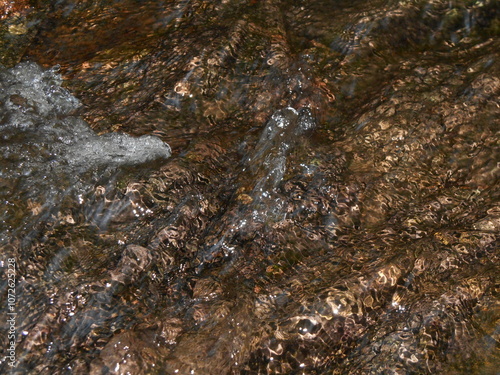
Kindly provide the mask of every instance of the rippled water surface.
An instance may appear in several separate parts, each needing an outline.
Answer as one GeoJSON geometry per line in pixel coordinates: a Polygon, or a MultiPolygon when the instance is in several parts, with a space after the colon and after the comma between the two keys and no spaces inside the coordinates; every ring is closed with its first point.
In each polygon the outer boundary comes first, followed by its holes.
{"type": "Polygon", "coordinates": [[[272,0],[180,1],[21,1],[0,1],[0,215],[1,277],[0,373],[25,374],[497,374],[499,364],[498,248],[500,223],[499,186],[500,8],[496,1],[286,1],[272,0]],[[15,287],[8,267],[15,261],[15,287]],[[7,321],[15,311],[15,324],[7,321]]]}

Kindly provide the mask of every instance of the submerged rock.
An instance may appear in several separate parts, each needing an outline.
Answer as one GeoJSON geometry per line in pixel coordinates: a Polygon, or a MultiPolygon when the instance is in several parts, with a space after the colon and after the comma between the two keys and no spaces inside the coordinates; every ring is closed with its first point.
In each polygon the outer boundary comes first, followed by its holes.
{"type": "MultiPolygon", "coordinates": [[[[17,260],[17,369],[20,373],[145,374],[494,374],[498,368],[499,154],[499,74],[498,3],[491,1],[278,1],[157,1],[65,1],[56,3],[29,51],[30,58],[49,66],[60,63],[66,87],[85,104],[79,111],[93,128],[106,133],[119,129],[135,135],[158,135],[172,146],[172,156],[151,164],[147,160],[170,153],[160,140],[113,134],[98,136],[72,113],[78,104],[59,84],[39,83],[44,89],[24,95],[34,78],[46,74],[49,81],[56,79],[53,72],[43,73],[33,65],[25,65],[27,85],[14,80],[10,71],[2,74],[18,92],[2,97],[10,144],[2,145],[8,168],[1,191],[10,207],[4,212],[13,230],[4,233],[5,253],[17,260]],[[41,196],[37,186],[52,186],[56,193],[48,204],[63,207],[44,225],[25,225],[25,213],[40,210],[28,195],[41,196]],[[88,193],[65,204],[59,185],[80,191],[80,186],[93,186],[88,193]],[[131,155],[151,168],[125,166],[131,155]],[[44,176],[58,176],[58,185],[45,180],[44,176]],[[138,148],[149,147],[145,160],[138,148]],[[22,160],[22,168],[14,170],[15,160],[22,160]],[[123,169],[123,178],[113,173],[123,169]]],[[[10,370],[3,361],[0,370],[10,370]]]]}

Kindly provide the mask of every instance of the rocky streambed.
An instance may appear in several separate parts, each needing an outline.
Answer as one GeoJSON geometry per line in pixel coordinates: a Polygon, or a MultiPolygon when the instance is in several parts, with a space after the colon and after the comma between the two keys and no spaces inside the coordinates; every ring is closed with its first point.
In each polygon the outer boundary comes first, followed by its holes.
{"type": "Polygon", "coordinates": [[[1,372],[18,374],[496,374],[498,366],[498,252],[500,220],[499,191],[499,42],[498,3],[491,1],[193,1],[66,1],[1,3],[0,50],[0,126],[1,264],[1,372]],[[8,323],[12,306],[16,323],[8,323]],[[9,336],[14,338],[14,364],[9,336]]]}

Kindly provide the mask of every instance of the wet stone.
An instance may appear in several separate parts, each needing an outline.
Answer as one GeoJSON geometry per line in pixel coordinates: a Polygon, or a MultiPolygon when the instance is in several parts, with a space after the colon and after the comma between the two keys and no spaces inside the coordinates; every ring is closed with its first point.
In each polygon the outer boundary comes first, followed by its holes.
{"type": "MultiPolygon", "coordinates": [[[[499,70],[498,3],[493,1],[264,1],[61,1],[57,3],[20,1],[0,4],[0,61],[7,66],[0,69],[0,175],[2,268],[7,269],[6,258],[16,258],[16,368],[11,370],[1,345],[1,373],[115,374],[494,374],[498,369],[499,153],[499,70]]],[[[0,283],[4,297],[9,285],[4,271],[0,283]]],[[[7,325],[2,325],[0,336],[7,337],[7,325]]]]}

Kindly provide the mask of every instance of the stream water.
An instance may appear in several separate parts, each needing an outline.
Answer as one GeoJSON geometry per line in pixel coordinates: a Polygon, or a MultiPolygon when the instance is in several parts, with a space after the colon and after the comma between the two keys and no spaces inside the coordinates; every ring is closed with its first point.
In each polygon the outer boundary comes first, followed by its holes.
{"type": "Polygon", "coordinates": [[[0,1],[0,267],[0,373],[22,374],[497,374],[499,362],[498,246],[500,225],[499,180],[500,7],[496,1],[430,1],[173,0],[25,1],[0,1]]]}

